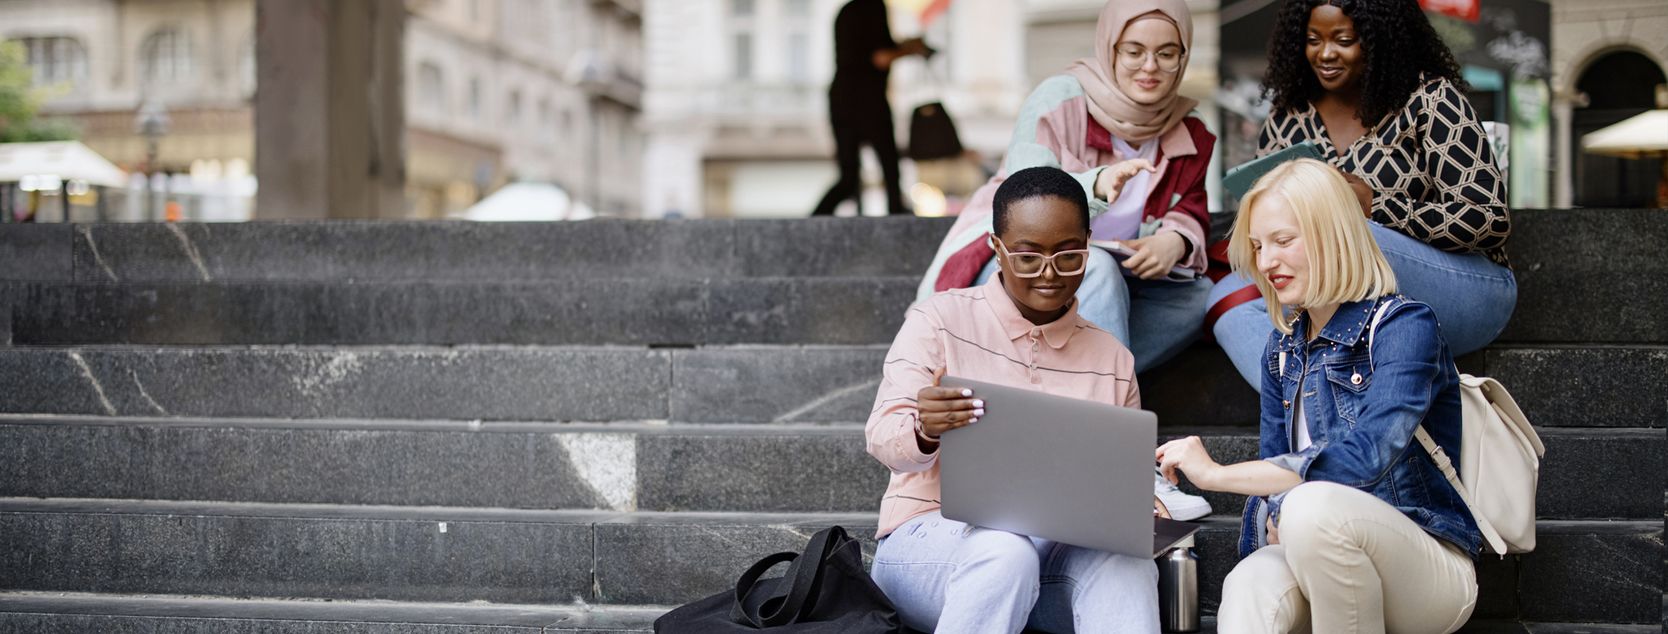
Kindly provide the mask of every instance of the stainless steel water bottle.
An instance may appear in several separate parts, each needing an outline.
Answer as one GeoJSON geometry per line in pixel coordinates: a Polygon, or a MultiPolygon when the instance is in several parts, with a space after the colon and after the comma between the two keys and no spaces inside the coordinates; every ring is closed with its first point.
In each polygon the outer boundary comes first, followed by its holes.
{"type": "Polygon", "coordinates": [[[1200,625],[1198,587],[1198,559],[1194,549],[1194,538],[1190,536],[1165,553],[1158,561],[1160,572],[1159,592],[1160,596],[1161,626],[1165,632],[1198,632],[1200,625]]]}

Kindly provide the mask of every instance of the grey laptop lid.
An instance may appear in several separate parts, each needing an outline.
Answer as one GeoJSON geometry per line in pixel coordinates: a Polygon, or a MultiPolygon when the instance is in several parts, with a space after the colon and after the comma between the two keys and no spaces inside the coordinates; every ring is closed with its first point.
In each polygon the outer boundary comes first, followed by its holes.
{"type": "Polygon", "coordinates": [[[944,386],[970,388],[985,404],[985,414],[978,423],[943,434],[939,460],[943,516],[957,521],[1130,556],[1156,556],[1191,535],[1198,526],[1153,517],[1153,455],[1156,439],[1156,414],[1146,411],[947,376],[939,383],[944,386]]]}

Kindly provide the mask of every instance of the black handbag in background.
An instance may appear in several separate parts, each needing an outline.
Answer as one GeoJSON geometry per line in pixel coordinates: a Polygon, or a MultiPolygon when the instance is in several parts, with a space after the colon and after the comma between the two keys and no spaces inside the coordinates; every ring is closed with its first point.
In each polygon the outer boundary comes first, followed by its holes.
{"type": "Polygon", "coordinates": [[[734,590],[722,592],[672,610],[655,621],[654,632],[670,634],[748,632],[762,631],[801,634],[874,634],[901,632],[895,608],[863,569],[861,544],[837,525],[815,533],[802,554],[783,552],[764,557],[747,570],[738,580],[734,590]],[[791,562],[782,578],[761,579],[764,573],[782,562],[791,562]]]}
{"type": "Polygon", "coordinates": [[[912,111],[909,129],[907,156],[917,162],[959,158],[965,153],[954,122],[944,105],[942,96],[945,90],[945,85],[931,59],[923,60],[923,75],[931,97],[917,105],[912,111]]]}
{"type": "Polygon", "coordinates": [[[954,123],[941,101],[932,101],[916,106],[912,112],[909,131],[908,157],[916,161],[926,161],[960,157],[964,150],[954,123]]]}

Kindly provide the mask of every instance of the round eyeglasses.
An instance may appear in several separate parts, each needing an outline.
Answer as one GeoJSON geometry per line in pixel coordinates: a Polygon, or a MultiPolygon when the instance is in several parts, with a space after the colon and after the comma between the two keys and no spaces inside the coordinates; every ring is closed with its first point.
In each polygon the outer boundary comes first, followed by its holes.
{"type": "Polygon", "coordinates": [[[1184,50],[1177,46],[1165,46],[1156,51],[1152,51],[1143,46],[1130,44],[1120,44],[1115,47],[1115,54],[1120,65],[1127,70],[1140,70],[1145,67],[1149,58],[1153,60],[1159,71],[1167,73],[1175,73],[1180,68],[1184,54],[1184,50]]]}

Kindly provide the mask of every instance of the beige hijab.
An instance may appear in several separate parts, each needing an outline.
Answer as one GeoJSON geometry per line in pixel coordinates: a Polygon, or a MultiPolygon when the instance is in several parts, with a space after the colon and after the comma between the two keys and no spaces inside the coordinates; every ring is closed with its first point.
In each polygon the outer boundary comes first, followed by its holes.
{"type": "Polygon", "coordinates": [[[1067,72],[1076,78],[1086,93],[1090,117],[1115,136],[1135,145],[1159,136],[1181,122],[1197,106],[1197,101],[1177,94],[1191,54],[1192,21],[1185,0],[1108,0],[1097,21],[1095,59],[1081,58],[1068,67],[1067,72]],[[1176,27],[1185,51],[1170,92],[1156,104],[1146,105],[1135,102],[1119,89],[1113,78],[1115,56],[1114,47],[1129,24],[1142,16],[1153,19],[1169,19],[1176,27]],[[1146,16],[1156,11],[1160,16],[1146,16]]]}

